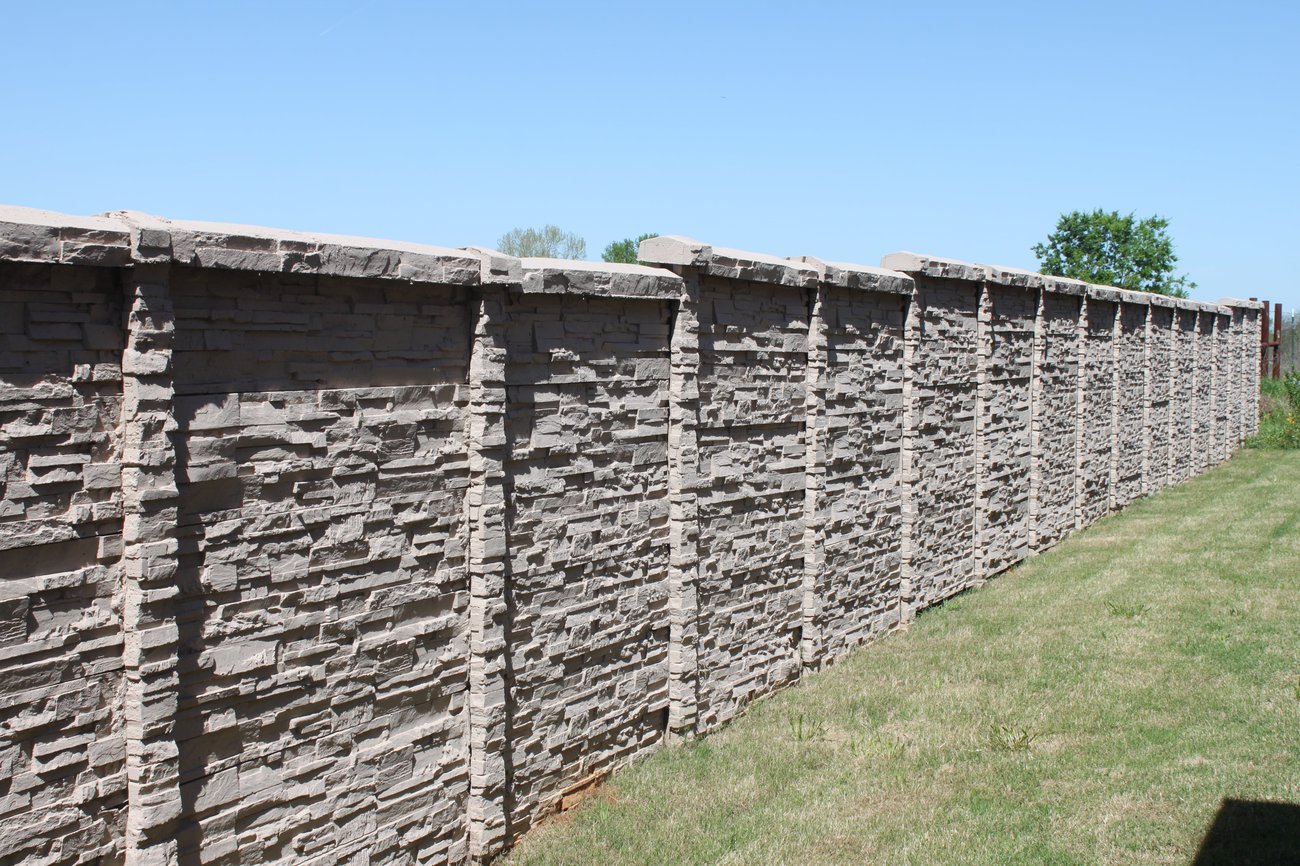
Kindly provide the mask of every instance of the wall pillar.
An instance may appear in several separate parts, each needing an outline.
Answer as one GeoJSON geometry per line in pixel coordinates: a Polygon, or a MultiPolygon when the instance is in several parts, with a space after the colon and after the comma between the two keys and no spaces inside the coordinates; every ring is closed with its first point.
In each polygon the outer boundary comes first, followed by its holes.
{"type": "Polygon", "coordinates": [[[174,316],[168,288],[170,265],[148,262],[154,253],[171,247],[165,231],[132,229],[132,248],[139,263],[125,272],[128,309],[123,359],[122,454],[123,540],[123,573],[122,615],[124,635],[126,770],[127,779],[126,862],[130,866],[159,866],[177,863],[176,827],[182,814],[178,752],[175,733],[179,691],[177,624],[174,617],[176,600],[178,495],[175,473],[177,462],[174,434],[172,359],[174,316]]]}
{"type": "Polygon", "coordinates": [[[1178,429],[1177,421],[1183,411],[1191,410],[1191,427],[1183,434],[1190,439],[1191,447],[1195,448],[1197,430],[1195,404],[1197,395],[1196,384],[1196,356],[1197,346],[1195,335],[1199,317],[1193,323],[1193,333],[1191,343],[1191,365],[1189,370],[1180,371],[1178,362],[1181,350],[1181,308],[1176,304],[1172,312],[1169,360],[1169,408],[1167,422],[1167,437],[1169,458],[1164,486],[1175,484],[1179,474],[1179,463],[1178,450],[1175,445],[1178,429]],[[1180,376],[1190,379],[1189,407],[1179,406],[1180,389],[1178,384],[1180,376]]]}
{"type": "Polygon", "coordinates": [[[917,415],[914,396],[916,352],[920,340],[921,318],[922,314],[919,289],[914,286],[907,306],[903,331],[902,384],[901,389],[902,397],[899,476],[900,490],[900,599],[899,628],[906,629],[915,618],[917,611],[917,584],[914,561],[917,508],[914,489],[916,478],[915,458],[917,415]]]}
{"type": "Polygon", "coordinates": [[[1077,531],[1085,525],[1084,506],[1086,489],[1085,482],[1085,427],[1088,390],[1089,352],[1088,334],[1089,328],[1089,312],[1088,293],[1086,289],[1081,295],[1076,327],[1075,353],[1078,360],[1076,375],[1075,466],[1075,515],[1074,526],[1077,531]]]}
{"type": "Polygon", "coordinates": [[[1042,478],[1043,474],[1042,466],[1044,458],[1042,439],[1044,415],[1044,385],[1042,380],[1046,348],[1046,289],[1036,289],[1037,299],[1032,350],[1030,389],[1030,467],[1027,532],[1028,540],[1028,549],[1031,553],[1039,550],[1039,525],[1041,517],[1042,478]]]}
{"type": "Polygon", "coordinates": [[[466,503],[469,533],[469,684],[468,711],[470,772],[467,809],[470,857],[477,861],[488,859],[506,845],[508,829],[509,745],[507,741],[508,609],[506,591],[508,560],[506,521],[505,462],[508,455],[505,428],[506,395],[505,380],[506,344],[504,335],[506,287],[490,284],[486,258],[484,284],[478,296],[469,368],[469,397],[467,431],[470,477],[466,503]]]}
{"type": "Polygon", "coordinates": [[[1113,513],[1117,508],[1117,503],[1119,472],[1119,446],[1120,440],[1119,427],[1120,403],[1123,378],[1122,372],[1123,302],[1117,298],[1113,304],[1114,310],[1112,329],[1112,369],[1111,421],[1110,428],[1111,448],[1107,513],[1113,513]]]}
{"type": "Polygon", "coordinates": [[[992,389],[990,368],[992,351],[992,305],[988,281],[981,281],[976,316],[976,352],[974,472],[973,557],[971,585],[983,583],[988,574],[988,534],[987,530],[988,492],[988,443],[989,409],[992,397],[992,389]]]}
{"type": "Polygon", "coordinates": [[[1208,317],[1209,327],[1208,335],[1203,333],[1203,339],[1209,339],[1209,368],[1203,372],[1209,376],[1209,414],[1207,419],[1209,426],[1209,443],[1206,457],[1201,468],[1208,468],[1218,464],[1222,459],[1220,440],[1221,433],[1218,421],[1218,411],[1220,383],[1219,378],[1218,325],[1220,316],[1213,314],[1208,317]]]}
{"type": "Polygon", "coordinates": [[[804,539],[804,568],[801,643],[801,660],[805,669],[817,669],[825,657],[825,640],[821,630],[824,600],[818,592],[818,581],[823,575],[826,560],[825,541],[825,522],[822,518],[826,483],[826,427],[825,402],[828,338],[822,307],[826,299],[826,287],[820,282],[811,290],[806,388],[804,539]]]}
{"type": "Polygon", "coordinates": [[[684,280],[683,293],[675,309],[671,337],[669,432],[669,484],[670,559],[668,574],[669,651],[669,708],[668,733],[670,738],[688,737],[696,731],[698,720],[698,605],[699,533],[698,500],[700,483],[698,436],[699,412],[699,274],[692,268],[673,268],[684,280]]]}
{"type": "Polygon", "coordinates": [[[1152,466],[1152,444],[1151,440],[1153,409],[1153,395],[1152,350],[1154,323],[1153,307],[1148,303],[1145,307],[1145,315],[1143,327],[1143,415],[1141,495],[1149,495],[1155,491],[1152,466]]]}

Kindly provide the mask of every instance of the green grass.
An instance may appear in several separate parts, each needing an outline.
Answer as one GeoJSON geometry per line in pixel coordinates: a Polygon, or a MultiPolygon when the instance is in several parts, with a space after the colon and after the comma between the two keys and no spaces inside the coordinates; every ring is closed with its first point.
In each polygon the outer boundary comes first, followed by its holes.
{"type": "MultiPolygon", "coordinates": [[[[1032,864],[1189,864],[1223,799],[1300,802],[1300,452],[1252,451],[1195,480],[1138,503],[985,585],[921,614],[909,632],[890,635],[791,689],[756,704],[732,726],[686,745],[668,747],[622,771],[581,806],[531,832],[506,861],[511,864],[1032,864]]],[[[1275,850],[1257,863],[1288,862],[1275,850]]]]}

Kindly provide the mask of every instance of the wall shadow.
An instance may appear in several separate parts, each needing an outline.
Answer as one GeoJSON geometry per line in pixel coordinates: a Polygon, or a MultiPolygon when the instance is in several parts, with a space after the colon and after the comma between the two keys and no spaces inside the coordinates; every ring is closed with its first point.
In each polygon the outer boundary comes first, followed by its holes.
{"type": "Polygon", "coordinates": [[[1300,866],[1300,805],[1288,803],[1224,799],[1202,842],[1192,866],[1300,866]]]}

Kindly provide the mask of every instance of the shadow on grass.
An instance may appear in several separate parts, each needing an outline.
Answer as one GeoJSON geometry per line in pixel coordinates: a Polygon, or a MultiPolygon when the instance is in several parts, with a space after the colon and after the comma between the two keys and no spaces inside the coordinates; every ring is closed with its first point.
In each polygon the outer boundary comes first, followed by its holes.
{"type": "Polygon", "coordinates": [[[1191,866],[1300,866],[1300,805],[1286,803],[1224,799],[1191,866]]]}

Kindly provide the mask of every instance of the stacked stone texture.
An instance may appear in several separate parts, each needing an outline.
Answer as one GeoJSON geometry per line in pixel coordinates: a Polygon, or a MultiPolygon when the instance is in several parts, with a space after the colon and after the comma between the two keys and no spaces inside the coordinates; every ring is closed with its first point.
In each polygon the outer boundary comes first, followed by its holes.
{"type": "Polygon", "coordinates": [[[1081,285],[1073,291],[1042,291],[1041,306],[1033,419],[1037,435],[1035,454],[1036,480],[1032,542],[1034,550],[1046,549],[1072,531],[1075,526],[1081,425],[1079,415],[1080,380],[1083,350],[1080,332],[1082,289],[1081,285]]]}
{"type": "Polygon", "coordinates": [[[1089,289],[1084,302],[1083,344],[1080,354],[1080,410],[1079,415],[1077,501],[1078,527],[1086,526],[1107,513],[1111,509],[1115,450],[1115,425],[1117,413],[1117,372],[1115,328],[1119,309],[1116,294],[1089,289]]]}
{"type": "MultiPolygon", "coordinates": [[[[1149,349],[1148,367],[1149,371],[1150,415],[1147,423],[1149,431],[1147,450],[1146,487],[1148,492],[1153,492],[1167,485],[1174,473],[1172,431],[1171,425],[1175,410],[1173,389],[1175,382],[1172,364],[1175,359],[1174,347],[1175,335],[1173,331],[1175,312],[1171,304],[1152,303],[1150,311],[1150,331],[1147,338],[1149,349]]],[[[1190,425],[1186,428],[1189,433],[1195,428],[1190,425]]],[[[1158,299],[1168,302],[1167,298],[1158,299]]]]}
{"type": "Polygon", "coordinates": [[[126,213],[91,219],[5,208],[0,216],[0,730],[0,863],[455,863],[488,859],[573,793],[662,741],[714,729],[773,691],[1134,499],[1224,460],[1255,427],[1259,304],[1169,302],[1035,274],[900,253],[879,268],[751,254],[669,236],[642,244],[643,267],[511,258],[497,253],[168,220],[126,213]]]}
{"type": "Polygon", "coordinates": [[[903,417],[903,342],[907,305],[915,282],[894,272],[805,258],[801,260],[819,269],[821,280],[811,326],[809,402],[808,494],[805,511],[804,663],[811,668],[843,656],[849,649],[897,626],[900,615],[902,497],[900,482],[903,417]]]}
{"type": "Polygon", "coordinates": [[[1175,313],[1176,320],[1172,325],[1172,346],[1170,366],[1171,383],[1169,429],[1171,454],[1169,483],[1177,483],[1187,479],[1197,471],[1205,417],[1209,414],[1209,392],[1203,386],[1204,377],[1198,368],[1197,344],[1199,323],[1197,309],[1181,301],[1175,313]]]}
{"type": "Polygon", "coordinates": [[[126,812],[122,605],[122,411],[123,299],[120,271],[83,265],[0,262],[0,521],[0,823],[0,862],[37,864],[110,862],[122,857],[126,812]]]}
{"type": "Polygon", "coordinates": [[[1031,415],[1031,391],[1038,354],[1035,340],[1040,291],[1035,287],[989,285],[981,309],[981,389],[977,427],[979,453],[981,552],[980,576],[994,574],[1025,557],[1031,541],[1031,487],[1036,499],[1042,489],[1036,482],[1031,453],[1034,425],[1031,415]]]}
{"type": "Polygon", "coordinates": [[[468,661],[466,527],[462,512],[469,470],[466,438],[467,294],[460,286],[414,287],[315,275],[290,275],[175,268],[171,288],[176,314],[175,372],[181,497],[178,618],[181,662],[177,739],[180,750],[180,792],[191,822],[179,835],[180,845],[201,863],[342,861],[361,848],[380,859],[414,847],[429,863],[463,855],[467,765],[465,710],[468,661]]]}
{"type": "MultiPolygon", "coordinates": [[[[522,296],[506,306],[506,370],[509,501],[510,671],[510,724],[507,734],[511,755],[514,832],[572,786],[637,754],[663,737],[667,719],[669,624],[667,614],[669,544],[668,447],[671,306],[667,298],[598,297],[558,294],[522,296]]],[[[674,298],[680,293],[679,281],[664,279],[667,294],[674,298]]]]}
{"type": "Polygon", "coordinates": [[[1152,377],[1150,362],[1152,351],[1147,339],[1150,302],[1146,299],[1126,296],[1121,303],[1115,325],[1114,349],[1116,358],[1116,399],[1117,409],[1113,433],[1113,477],[1112,508],[1121,508],[1147,492],[1145,481],[1147,464],[1154,434],[1148,427],[1151,419],[1150,388],[1152,377]]]}
{"type": "Polygon", "coordinates": [[[815,270],[790,267],[774,282],[705,276],[700,283],[700,412],[698,432],[700,469],[699,535],[708,541],[700,553],[697,587],[699,634],[697,654],[698,728],[705,731],[731,719],[753,699],[793,681],[799,675],[804,572],[805,416],[810,291],[815,283],[815,270]]]}
{"type": "Polygon", "coordinates": [[[976,520],[977,487],[976,418],[980,350],[978,314],[981,291],[980,270],[964,266],[949,268],[926,259],[913,265],[896,257],[886,257],[884,266],[904,270],[914,266],[918,286],[912,301],[915,308],[914,347],[908,363],[910,421],[909,426],[910,474],[902,480],[910,488],[910,549],[905,570],[912,595],[901,602],[910,610],[927,607],[973,584],[978,578],[976,559],[979,543],[976,520]]]}

